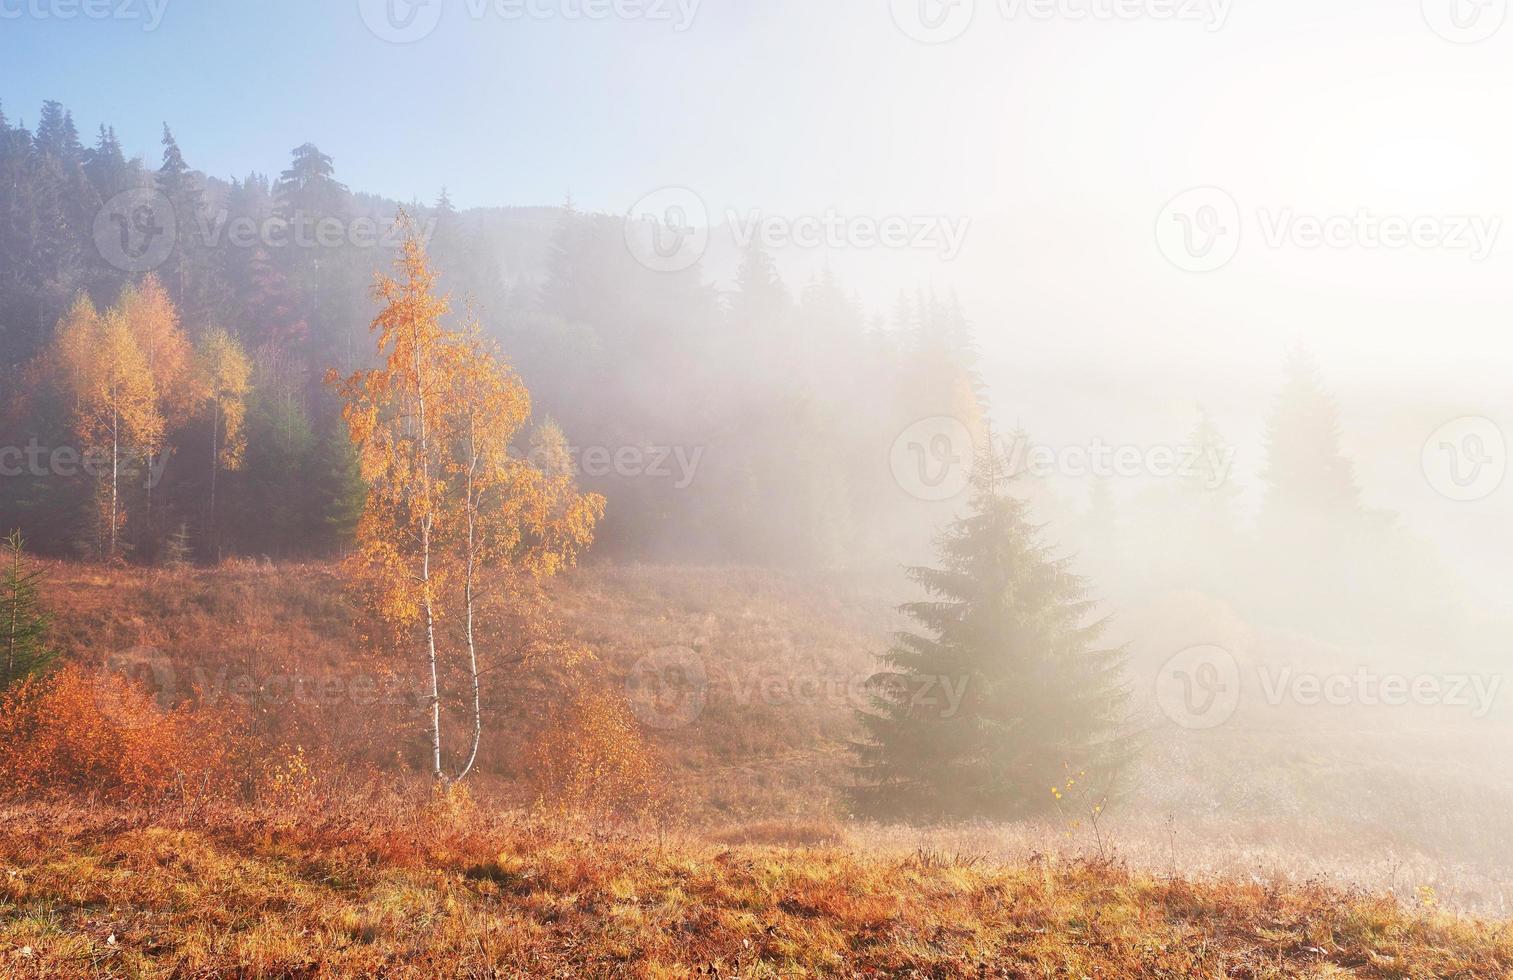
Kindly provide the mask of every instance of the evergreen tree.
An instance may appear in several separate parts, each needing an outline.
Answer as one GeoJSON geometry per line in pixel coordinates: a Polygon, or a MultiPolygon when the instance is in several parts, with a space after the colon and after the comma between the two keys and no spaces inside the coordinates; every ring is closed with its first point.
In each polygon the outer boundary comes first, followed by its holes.
{"type": "Polygon", "coordinates": [[[871,812],[892,816],[1015,818],[1032,814],[1053,804],[1047,788],[1062,783],[1064,769],[1089,770],[1092,779],[1110,781],[1130,751],[1119,730],[1127,694],[1120,679],[1125,651],[1098,645],[1106,621],[1094,619],[1086,584],[1043,542],[1023,500],[1009,493],[1011,481],[994,452],[982,452],[974,472],[972,512],[950,525],[938,542],[942,568],[911,568],[910,576],[929,596],[901,607],[922,629],[898,633],[895,646],[881,659],[891,671],[876,678],[871,707],[860,716],[868,739],[857,744],[858,804],[871,812]]]}
{"type": "Polygon", "coordinates": [[[156,188],[172,206],[175,222],[174,248],[161,269],[162,279],[169,288],[174,300],[192,323],[203,322],[208,311],[210,290],[208,246],[201,234],[205,208],[204,194],[197,175],[189,168],[173,135],[165,122],[162,136],[163,162],[156,175],[156,188]]]}
{"type": "Polygon", "coordinates": [[[135,176],[113,128],[101,124],[95,146],[86,154],[85,171],[98,195],[105,200],[135,185],[135,176]]]}
{"type": "Polygon", "coordinates": [[[35,145],[38,152],[58,159],[67,163],[81,163],[83,159],[83,150],[75,124],[70,113],[58,102],[50,100],[44,102],[35,138],[35,145]]]}
{"type": "Polygon", "coordinates": [[[736,291],[730,300],[730,312],[737,324],[747,326],[761,324],[769,328],[776,327],[789,312],[792,302],[771,255],[754,236],[743,253],[735,277],[736,291]]]}
{"type": "Polygon", "coordinates": [[[278,556],[308,552],[310,516],[307,506],[312,455],[316,438],[303,402],[293,392],[269,390],[259,392],[249,410],[246,475],[249,511],[260,517],[255,527],[247,527],[243,548],[248,553],[278,556]]]}
{"type": "Polygon", "coordinates": [[[181,569],[189,567],[193,562],[193,550],[191,536],[186,522],[181,522],[176,531],[166,540],[164,548],[163,563],[165,567],[173,569],[181,569]]]}
{"type": "Polygon", "coordinates": [[[290,167],[283,171],[273,189],[276,214],[288,223],[294,244],[278,250],[284,272],[300,297],[309,329],[305,349],[296,352],[313,370],[310,393],[318,394],[320,369],[335,366],[348,370],[357,360],[364,291],[361,284],[369,279],[374,269],[360,266],[352,249],[314,246],[318,230],[330,222],[339,222],[344,229],[350,226],[352,205],[347,187],[335,179],[334,161],[310,142],[293,149],[290,167]]]}
{"type": "Polygon", "coordinates": [[[366,501],[367,487],[363,480],[357,451],[345,433],[333,430],[323,438],[317,450],[314,492],[318,509],[318,525],[316,535],[324,550],[345,553],[355,540],[356,529],[366,501]]]}
{"type": "Polygon", "coordinates": [[[1265,433],[1267,464],[1261,475],[1267,486],[1262,520],[1290,522],[1301,519],[1310,524],[1355,516],[1360,514],[1360,495],[1351,462],[1342,450],[1339,406],[1324,389],[1316,363],[1303,349],[1295,349],[1288,357],[1285,386],[1265,433]]]}
{"type": "Polygon", "coordinates": [[[31,567],[25,554],[23,536],[19,530],[11,533],[4,541],[4,571],[0,575],[0,690],[7,689],[18,681],[41,673],[58,657],[58,653],[47,645],[46,636],[51,624],[51,617],[40,607],[39,588],[42,572],[31,567]]]}
{"type": "Polygon", "coordinates": [[[322,152],[311,142],[293,149],[291,165],[282,172],[274,191],[280,213],[287,218],[293,219],[297,215],[302,215],[311,220],[345,214],[348,189],[334,178],[335,171],[333,159],[322,152]]]}

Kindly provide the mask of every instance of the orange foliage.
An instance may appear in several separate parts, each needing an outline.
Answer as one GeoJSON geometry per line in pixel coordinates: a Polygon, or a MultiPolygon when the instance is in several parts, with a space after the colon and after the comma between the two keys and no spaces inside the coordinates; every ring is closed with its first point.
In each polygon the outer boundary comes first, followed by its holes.
{"type": "MultiPolygon", "coordinates": [[[[399,649],[419,652],[426,668],[432,776],[445,785],[468,776],[477,761],[484,726],[481,648],[498,648],[479,641],[480,611],[487,601],[485,571],[508,583],[518,573],[544,579],[571,565],[590,541],[605,504],[601,497],[578,493],[570,470],[548,471],[512,454],[510,445],[531,414],[530,393],[474,321],[455,331],[443,322],[450,309],[447,297],[436,294],[436,276],[410,218],[400,215],[404,241],[396,277],[378,275],[374,295],[384,306],[371,324],[381,364],[345,378],[327,374],[344,401],[343,414],[369,490],[357,531],[357,549],[349,563],[370,610],[399,649]],[[453,701],[465,707],[473,722],[457,766],[449,767],[442,732],[453,701]],[[460,664],[467,665],[464,690],[447,691],[443,681],[460,664]],[[447,634],[448,622],[461,625],[460,642],[447,634]]],[[[519,653],[511,651],[505,660],[519,663],[519,653]]]]}
{"type": "Polygon", "coordinates": [[[115,800],[144,801],[174,796],[182,798],[223,795],[236,785],[240,740],[230,719],[217,713],[184,707],[164,711],[143,686],[117,674],[93,671],[71,664],[50,677],[25,681],[0,700],[0,783],[18,796],[57,793],[89,794],[115,800]]]}
{"type": "Polygon", "coordinates": [[[599,819],[617,816],[647,815],[664,809],[666,780],[654,749],[642,737],[641,730],[623,698],[609,692],[593,689],[577,693],[569,709],[558,716],[533,746],[533,766],[542,803],[554,808],[599,819]]]}

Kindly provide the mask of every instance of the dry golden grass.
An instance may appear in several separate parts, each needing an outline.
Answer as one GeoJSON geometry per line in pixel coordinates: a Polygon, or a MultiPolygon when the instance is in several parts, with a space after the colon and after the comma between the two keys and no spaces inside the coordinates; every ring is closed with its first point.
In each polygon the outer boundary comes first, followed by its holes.
{"type": "Polygon", "coordinates": [[[837,586],[812,577],[739,569],[593,568],[554,584],[554,610],[571,641],[592,650],[610,691],[647,655],[671,646],[694,651],[708,678],[702,711],[684,726],[642,733],[659,751],[677,818],[635,833],[592,832],[531,817],[533,747],[557,710],[550,670],[498,678],[495,722],[471,787],[485,806],[404,800],[391,787],[412,784],[422,725],[404,698],[357,704],[350,681],[407,667],[364,657],[353,610],[332,567],[243,565],[169,572],[53,565],[48,598],[71,661],[131,666],[146,648],[170,664],[180,700],[209,678],[338,680],[333,697],[249,699],[248,732],[258,747],[255,805],[208,804],[196,811],[104,809],[14,799],[0,819],[0,976],[330,976],[645,975],[760,975],[1265,976],[1489,977],[1511,975],[1507,927],[1445,917],[1444,909],[1508,918],[1505,784],[1489,776],[1477,743],[1364,730],[1322,740],[1289,717],[1284,731],[1227,730],[1153,746],[1139,791],[1109,811],[1104,862],[1084,830],[1044,824],[909,828],[856,824],[841,801],[853,684],[869,672],[893,619],[887,587],[837,586]]]}
{"type": "Polygon", "coordinates": [[[1133,873],[1117,865],[1045,860],[999,865],[925,852],[892,856],[865,855],[838,848],[786,849],[551,826],[516,815],[485,815],[473,804],[366,798],[301,810],[108,811],[29,806],[0,811],[0,973],[8,977],[221,977],[740,976],[1277,977],[1488,978],[1513,972],[1513,930],[1313,885],[1202,884],[1133,873]]]}

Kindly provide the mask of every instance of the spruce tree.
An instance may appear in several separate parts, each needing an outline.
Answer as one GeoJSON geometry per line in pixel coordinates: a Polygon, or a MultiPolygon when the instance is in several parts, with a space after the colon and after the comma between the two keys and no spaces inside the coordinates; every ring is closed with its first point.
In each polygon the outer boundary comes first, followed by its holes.
{"type": "Polygon", "coordinates": [[[1353,464],[1343,451],[1339,405],[1325,389],[1316,363],[1303,349],[1296,349],[1288,355],[1285,385],[1265,432],[1266,465],[1261,475],[1266,485],[1262,517],[1263,527],[1274,521],[1306,517],[1317,523],[1342,521],[1358,517],[1361,509],[1360,490],[1355,480],[1353,464]]]}
{"type": "Polygon", "coordinates": [[[334,431],[325,436],[318,447],[316,460],[317,470],[314,489],[318,514],[315,536],[322,548],[328,551],[346,554],[355,539],[356,529],[366,501],[367,488],[362,478],[360,464],[356,449],[344,434],[334,431]]]}
{"type": "Polygon", "coordinates": [[[1109,785],[1130,750],[1120,731],[1127,694],[1121,679],[1125,653],[1099,644],[1107,621],[1095,618],[1086,583],[1041,540],[1040,528],[1030,521],[1027,502],[1011,493],[1013,479],[990,450],[979,457],[974,473],[971,512],[950,525],[938,541],[941,568],[917,567],[908,572],[928,597],[900,607],[920,628],[901,632],[883,660],[889,671],[874,679],[870,707],[859,716],[866,738],[853,746],[858,756],[856,801],[863,810],[885,817],[940,818],[985,817],[1007,819],[1028,816],[1053,804],[1049,787],[1062,784],[1067,766],[1100,786],[1109,785]]]}
{"type": "Polygon", "coordinates": [[[193,563],[193,547],[187,522],[181,522],[176,530],[167,540],[164,546],[163,563],[165,567],[172,569],[182,569],[190,567],[193,563]]]}
{"type": "Polygon", "coordinates": [[[4,570],[0,574],[0,690],[5,690],[22,679],[42,673],[58,655],[46,644],[46,636],[51,624],[51,617],[40,607],[39,588],[42,572],[32,567],[26,557],[23,539],[19,530],[11,533],[4,541],[4,570]]]}

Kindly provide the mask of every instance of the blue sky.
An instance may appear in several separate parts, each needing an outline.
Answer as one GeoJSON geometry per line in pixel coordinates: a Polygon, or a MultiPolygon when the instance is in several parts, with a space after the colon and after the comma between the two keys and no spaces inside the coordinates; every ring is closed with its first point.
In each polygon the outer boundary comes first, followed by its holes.
{"type": "MultiPolygon", "coordinates": [[[[387,43],[369,30],[357,0],[193,0],[125,0],[130,18],[38,17],[27,11],[72,0],[0,0],[0,96],[10,117],[34,121],[41,100],[54,97],[69,107],[86,135],[102,121],[115,124],[129,151],[156,161],[161,123],[168,120],[192,165],[217,176],[281,169],[291,147],[311,139],[336,158],[339,174],[353,188],[430,200],[444,182],[461,205],[559,203],[569,191],[586,206],[618,211],[655,186],[697,182],[711,193],[745,197],[816,193],[828,172],[843,183],[849,162],[871,142],[856,140],[854,112],[837,121],[813,95],[845,51],[836,33],[848,20],[839,3],[817,23],[804,5],[717,0],[695,3],[691,25],[680,31],[689,0],[672,0],[643,19],[593,22],[559,16],[510,20],[494,12],[472,17],[469,0],[435,0],[442,17],[433,34],[411,44],[387,43]],[[830,165],[804,167],[780,146],[807,140],[830,165]],[[151,31],[152,3],[163,3],[160,23],[151,31]]],[[[874,9],[859,30],[881,37],[898,55],[912,54],[912,43],[893,32],[885,9],[874,9]]],[[[580,0],[548,0],[553,11],[572,10],[580,0]]]]}

